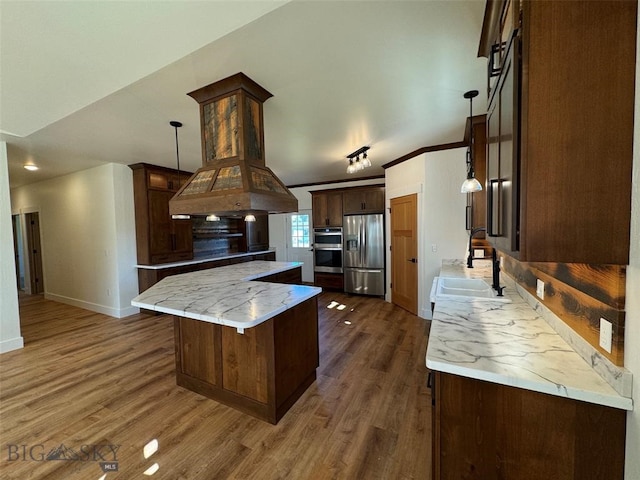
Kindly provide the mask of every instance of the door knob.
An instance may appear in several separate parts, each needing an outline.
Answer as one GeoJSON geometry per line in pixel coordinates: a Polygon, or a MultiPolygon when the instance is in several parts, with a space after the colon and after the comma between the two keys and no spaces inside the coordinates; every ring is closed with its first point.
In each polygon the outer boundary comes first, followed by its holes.
{"type": "Polygon", "coordinates": [[[417,259],[416,258],[412,258],[407,260],[412,263],[417,263],[417,259]]]}

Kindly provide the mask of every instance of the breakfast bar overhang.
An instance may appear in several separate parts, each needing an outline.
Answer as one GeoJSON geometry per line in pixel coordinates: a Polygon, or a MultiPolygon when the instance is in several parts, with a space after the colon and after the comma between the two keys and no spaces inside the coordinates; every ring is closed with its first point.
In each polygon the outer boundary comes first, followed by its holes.
{"type": "Polygon", "coordinates": [[[176,377],[178,385],[274,424],[279,420],[314,381],[319,363],[317,300],[320,288],[292,284],[300,282],[301,262],[254,261],[245,263],[167,277],[133,299],[132,306],[174,315],[176,377]]]}

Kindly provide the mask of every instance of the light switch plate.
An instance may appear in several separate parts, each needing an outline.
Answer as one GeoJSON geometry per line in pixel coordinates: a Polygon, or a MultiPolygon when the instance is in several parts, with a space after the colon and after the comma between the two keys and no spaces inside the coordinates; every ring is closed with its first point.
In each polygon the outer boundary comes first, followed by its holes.
{"type": "Polygon", "coordinates": [[[599,345],[605,350],[611,354],[612,342],[612,323],[603,318],[600,318],[600,330],[599,345]]]}
{"type": "Polygon", "coordinates": [[[538,279],[537,278],[536,289],[536,294],[542,301],[544,298],[544,283],[542,280],[538,279]]]}

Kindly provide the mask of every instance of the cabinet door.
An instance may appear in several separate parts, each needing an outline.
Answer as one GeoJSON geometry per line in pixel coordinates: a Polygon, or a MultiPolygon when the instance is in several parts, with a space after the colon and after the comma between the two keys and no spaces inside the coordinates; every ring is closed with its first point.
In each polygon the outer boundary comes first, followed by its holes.
{"type": "Polygon", "coordinates": [[[312,194],[312,209],[313,227],[321,227],[328,226],[327,203],[327,198],[326,194],[312,194]]]}
{"type": "MultiPolygon", "coordinates": [[[[482,186],[483,190],[467,194],[467,205],[472,208],[470,228],[487,227],[486,215],[486,118],[480,123],[476,123],[472,124],[474,141],[473,150],[473,157],[475,177],[482,186]]],[[[481,239],[485,238],[484,232],[479,232],[474,238],[481,239]]]]}
{"type": "Polygon", "coordinates": [[[366,213],[373,213],[384,212],[385,199],[384,190],[381,188],[371,188],[373,189],[368,189],[363,192],[363,199],[364,209],[366,213]]]}
{"type": "Polygon", "coordinates": [[[366,189],[357,189],[353,191],[344,192],[343,197],[343,209],[345,214],[372,213],[382,213],[384,210],[384,204],[385,200],[384,195],[384,189],[377,187],[366,189]]]}
{"type": "Polygon", "coordinates": [[[173,195],[171,191],[153,190],[148,190],[149,221],[149,228],[150,254],[152,258],[152,263],[154,256],[170,254],[172,251],[172,222],[169,212],[168,201],[173,195]]]}
{"type": "Polygon", "coordinates": [[[343,208],[344,214],[362,213],[364,206],[364,197],[361,191],[353,191],[351,192],[345,192],[343,196],[343,208]]]}
{"type": "Polygon", "coordinates": [[[505,207],[502,212],[505,240],[503,248],[511,252],[517,252],[519,248],[519,221],[520,217],[519,206],[519,163],[517,117],[518,111],[517,104],[519,88],[516,80],[517,66],[513,60],[518,44],[519,39],[515,38],[505,60],[503,80],[499,91],[500,101],[500,178],[502,185],[502,193],[503,203],[505,207]]]}
{"type": "Polygon", "coordinates": [[[487,235],[492,238],[492,243],[495,243],[495,237],[501,236],[501,216],[500,176],[500,157],[499,102],[498,96],[496,96],[487,113],[487,180],[486,184],[487,188],[487,235]]]}
{"type": "Polygon", "coordinates": [[[148,190],[150,255],[152,263],[161,263],[192,258],[193,252],[192,224],[191,220],[172,220],[169,211],[168,203],[174,193],[170,191],[148,190]]]}
{"type": "Polygon", "coordinates": [[[172,233],[174,237],[172,241],[172,252],[176,254],[183,254],[192,255],[188,257],[192,259],[193,245],[193,241],[192,224],[191,220],[172,220],[172,233]]]}
{"type": "Polygon", "coordinates": [[[331,226],[336,227],[342,226],[343,206],[343,196],[341,192],[326,192],[322,193],[316,193],[312,194],[312,209],[313,227],[319,227],[331,226]]]}
{"type": "Polygon", "coordinates": [[[147,171],[148,179],[148,184],[149,188],[166,190],[170,190],[170,174],[164,172],[156,171],[147,171]]]}
{"type": "Polygon", "coordinates": [[[338,193],[333,192],[326,195],[327,203],[327,217],[329,226],[342,226],[343,220],[343,193],[338,193]]]}
{"type": "Polygon", "coordinates": [[[520,40],[516,37],[508,50],[497,89],[487,115],[487,136],[488,140],[487,155],[487,221],[488,233],[494,246],[504,252],[517,257],[519,248],[520,204],[519,199],[519,165],[520,157],[518,145],[519,131],[519,87],[517,66],[514,60],[520,40]]]}

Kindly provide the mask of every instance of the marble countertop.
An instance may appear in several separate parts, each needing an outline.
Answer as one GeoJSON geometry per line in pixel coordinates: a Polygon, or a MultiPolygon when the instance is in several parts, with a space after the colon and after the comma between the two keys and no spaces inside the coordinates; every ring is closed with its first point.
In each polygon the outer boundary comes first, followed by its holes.
{"type": "MultiPolygon", "coordinates": [[[[503,273],[501,285],[507,284],[504,294],[510,299],[510,303],[488,300],[474,300],[462,298],[437,298],[435,304],[426,357],[426,364],[429,369],[462,376],[617,408],[629,410],[633,409],[632,399],[621,395],[590,366],[517,292],[513,282],[507,282],[503,273]]],[[[481,278],[492,284],[491,262],[475,260],[473,269],[467,269],[463,261],[443,262],[440,277],[460,277],[481,278]]]]}
{"type": "Polygon", "coordinates": [[[321,288],[309,286],[261,282],[259,278],[303,266],[301,262],[252,261],[243,263],[171,276],[165,278],[137,296],[132,301],[132,306],[237,328],[241,334],[244,329],[253,327],[321,293],[321,288]]]}
{"type": "Polygon", "coordinates": [[[254,252],[242,252],[221,256],[211,256],[195,258],[190,260],[151,265],[137,264],[135,267],[139,269],[154,270],[158,270],[202,263],[246,256],[252,255],[256,255],[275,252],[274,248],[269,250],[254,252]]]}

